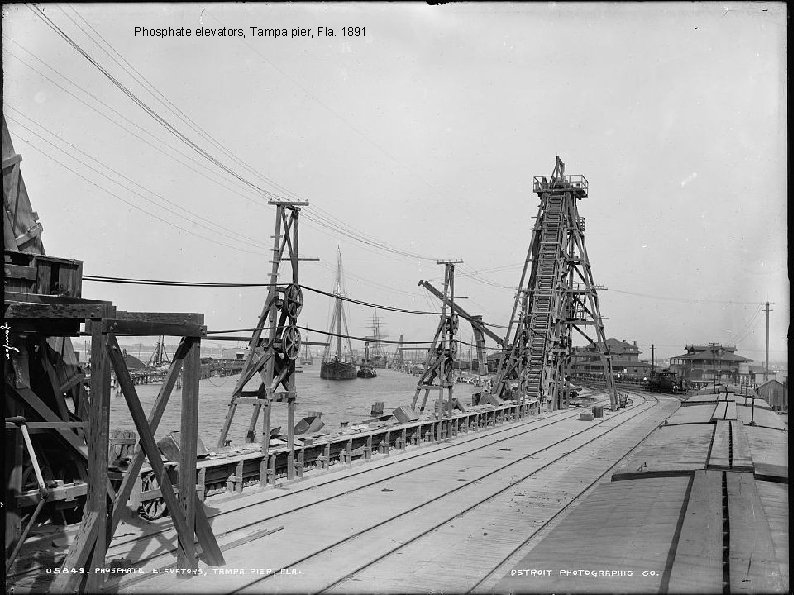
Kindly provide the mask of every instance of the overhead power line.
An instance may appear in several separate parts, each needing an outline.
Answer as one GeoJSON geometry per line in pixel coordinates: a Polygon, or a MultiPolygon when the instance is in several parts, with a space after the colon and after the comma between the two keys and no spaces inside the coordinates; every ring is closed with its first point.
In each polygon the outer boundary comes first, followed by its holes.
{"type": "MultiPolygon", "coordinates": [[[[168,132],[201,156],[248,187],[271,199],[283,198],[246,178],[211,154],[179,130],[139,97],[84,49],[38,7],[29,7],[35,15],[63,39],[149,116],[168,132]]],[[[78,23],[66,15],[75,24],[85,33],[107,54],[130,75],[184,122],[238,163],[258,177],[263,178],[286,194],[294,197],[294,194],[258,172],[237,157],[187,116],[132,67],[107,41],[103,39],[112,52],[122,58],[129,67],[125,66],[78,23]]],[[[319,209],[316,213],[310,210],[306,212],[306,218],[321,226],[330,228],[337,233],[386,252],[406,257],[431,261],[436,259],[397,248],[333,219],[328,213],[322,214],[319,209]]]]}
{"type": "MultiPolygon", "coordinates": [[[[192,154],[172,146],[162,139],[130,119],[61,73],[57,71],[40,58],[31,52],[17,41],[12,39],[11,41],[22,50],[61,78],[112,113],[114,117],[108,115],[45,74],[40,70],[9,49],[6,50],[8,54],[33,71],[62,91],[94,111],[105,119],[172,160],[242,198],[258,205],[263,204],[256,194],[256,199],[242,193],[238,190],[227,185],[214,175],[223,176],[222,172],[216,172],[205,167],[204,162],[200,161],[192,154]],[[201,168],[195,168],[166,151],[163,147],[169,148],[201,168]],[[146,139],[120,122],[125,122],[139,130],[153,140],[146,139]]],[[[247,187],[243,187],[244,191],[253,192],[247,187]]],[[[225,178],[236,182],[232,178],[225,178]]]]}
{"type": "Polygon", "coordinates": [[[672,301],[690,303],[710,303],[734,305],[763,305],[764,302],[746,302],[730,300],[717,300],[694,298],[685,298],[655,295],[633,292],[610,288],[609,291],[611,292],[640,297],[665,301],[672,301]]]}
{"type": "Polygon", "coordinates": [[[299,197],[270,178],[255,169],[236,155],[197,123],[165,95],[138,70],[98,31],[76,10],[70,5],[70,9],[93,33],[87,31],[61,8],[62,12],[106,54],[150,94],[166,108],[184,123],[238,164],[251,173],[271,185],[284,195],[294,198],[299,197]]]}
{"type": "Polygon", "coordinates": [[[43,10],[36,6],[28,5],[35,15],[40,19],[51,29],[61,37],[74,49],[106,77],[114,85],[148,115],[169,132],[211,163],[237,179],[241,182],[269,198],[279,198],[276,194],[265,189],[247,179],[225,164],[198,145],[164,118],[115,77],[101,64],[78,44],[45,14],[43,10]]]}
{"type": "MultiPolygon", "coordinates": [[[[173,201],[137,182],[71,143],[14,107],[6,105],[13,111],[89,159],[136,187],[156,197],[167,205],[156,205],[175,215],[185,218],[195,224],[212,232],[235,236],[233,239],[239,240],[266,249],[265,245],[260,241],[218,224],[195,213],[188,208],[173,201]]],[[[106,174],[86,165],[91,170],[102,175],[111,181],[129,190],[128,186],[119,182],[106,174]]],[[[17,123],[25,129],[43,140],[48,141],[26,126],[10,116],[9,119],[17,123]]],[[[52,145],[68,155],[73,156],[56,145],[52,145]]]]}
{"type": "MultiPolygon", "coordinates": [[[[54,162],[105,193],[123,202],[132,208],[141,212],[159,221],[186,233],[193,235],[217,244],[242,252],[259,255],[263,255],[267,252],[259,252],[246,249],[220,241],[215,238],[205,235],[172,222],[152,212],[108,189],[78,172],[26,138],[18,136],[26,144],[41,153],[46,157],[54,162]]],[[[129,190],[135,195],[146,200],[146,197],[136,192],[129,190]]],[[[59,148],[33,132],[37,136],[57,149],[59,148]]]]}

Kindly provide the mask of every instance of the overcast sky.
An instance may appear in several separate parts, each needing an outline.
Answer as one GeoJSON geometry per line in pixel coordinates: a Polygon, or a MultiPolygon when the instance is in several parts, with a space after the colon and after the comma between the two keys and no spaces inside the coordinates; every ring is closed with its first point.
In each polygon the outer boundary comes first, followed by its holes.
{"type": "MultiPolygon", "coordinates": [[[[790,289],[787,276],[786,17],[784,4],[473,4],[434,6],[419,4],[193,5],[44,5],[45,16],[143,103],[233,173],[219,169],[148,115],[30,8],[16,4],[3,7],[4,110],[33,206],[44,225],[43,241],[48,254],[83,260],[85,274],[194,281],[266,282],[275,213],[261,189],[310,201],[300,225],[300,255],[320,257],[322,262],[301,264],[301,283],[329,291],[333,286],[336,246],[341,248],[348,293],[353,298],[411,309],[439,309],[416,284],[421,278],[442,284],[443,270],[435,258],[460,258],[456,287],[465,308],[498,325],[507,323],[537,208],[531,176],[549,175],[559,154],[569,173],[587,176],[591,195],[579,203],[595,281],[609,289],[600,295],[607,336],[637,342],[648,359],[652,342],[661,358],[682,353],[685,343],[737,343],[740,355],[764,361],[764,300],[772,301],[770,359],[785,361],[790,289]],[[135,36],[135,28],[191,28],[192,37],[135,36]],[[196,28],[240,28],[246,37],[195,37],[196,28]],[[287,36],[255,37],[250,27],[287,29],[287,36]],[[342,36],[344,26],[365,28],[364,36],[342,36]],[[311,36],[291,38],[292,28],[309,28],[311,36]],[[153,92],[134,79],[135,71],[151,83],[153,92]],[[332,28],[334,37],[318,34],[318,27],[332,28]]],[[[266,289],[199,289],[117,286],[85,282],[83,297],[112,300],[120,309],[203,312],[210,330],[251,327],[260,312],[266,289]]],[[[391,339],[430,340],[437,321],[435,317],[379,312],[391,339]]],[[[324,330],[329,322],[329,298],[309,294],[299,323],[324,330]]],[[[365,335],[373,311],[353,304],[348,309],[351,334],[365,335]]]]}

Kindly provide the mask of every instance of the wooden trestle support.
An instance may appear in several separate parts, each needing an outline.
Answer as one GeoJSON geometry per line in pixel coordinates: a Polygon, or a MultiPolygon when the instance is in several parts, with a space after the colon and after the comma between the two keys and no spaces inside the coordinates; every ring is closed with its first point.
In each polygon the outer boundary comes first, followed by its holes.
{"type": "MultiPolygon", "coordinates": [[[[446,410],[446,415],[451,421],[453,406],[453,371],[457,348],[455,337],[459,324],[459,318],[454,305],[454,265],[463,261],[457,260],[440,260],[436,263],[445,265],[445,275],[441,317],[430,348],[427,353],[427,357],[424,371],[418,382],[412,405],[415,410],[420,392],[424,389],[424,396],[419,411],[423,412],[427,403],[428,396],[431,390],[439,391],[436,413],[437,419],[442,420],[444,416],[444,392],[447,391],[446,410]]],[[[437,436],[444,431],[440,420],[436,432],[437,436]]],[[[452,425],[450,421],[449,427],[451,433],[452,425]]]]}
{"type": "Polygon", "coordinates": [[[540,204],[506,335],[505,346],[494,381],[493,393],[499,397],[509,396],[512,383],[517,382],[519,393],[537,399],[554,409],[567,406],[569,397],[567,383],[572,350],[571,331],[576,331],[598,349],[613,411],[620,406],[613,379],[611,359],[606,342],[597,293],[584,240],[585,220],[579,214],[576,201],[588,196],[588,182],[582,175],[565,175],[563,162],[558,156],[551,179],[537,176],[533,177],[533,192],[540,197],[540,204]],[[594,337],[584,330],[588,326],[594,327],[594,337]]]}
{"type": "MultiPolygon", "coordinates": [[[[28,388],[8,385],[11,396],[22,406],[46,421],[36,423],[36,428],[51,428],[87,460],[87,498],[79,530],[63,561],[62,568],[72,570],[57,575],[51,587],[52,592],[99,591],[108,575],[104,573],[106,550],[119,523],[126,513],[126,504],[146,459],[152,468],[178,535],[177,568],[195,570],[198,564],[196,538],[206,562],[211,566],[224,565],[224,560],[196,491],[196,475],[200,358],[200,342],[206,331],[201,314],[144,313],[119,311],[109,302],[31,294],[7,294],[4,316],[14,335],[76,334],[80,324],[85,322],[86,332],[91,338],[90,382],[87,402],[79,408],[88,412],[88,421],[67,421],[51,409],[28,388]],[[165,335],[183,337],[148,419],[144,412],[117,340],[118,335],[144,336],[165,335]],[[116,491],[108,477],[108,453],[111,388],[111,370],[115,373],[140,438],[139,446],[116,491]],[[181,370],[183,379],[181,405],[180,454],[177,494],[161,457],[154,435],[181,370]],[[86,432],[86,443],[75,430],[86,432]],[[75,573],[73,569],[85,569],[85,573],[75,573]]],[[[42,497],[45,501],[58,495],[47,493],[46,485],[42,497]]]]}
{"type": "Polygon", "coordinates": [[[274,484],[273,468],[269,464],[269,455],[271,408],[273,402],[286,401],[288,406],[288,446],[289,450],[287,473],[288,479],[293,479],[296,473],[294,448],[295,404],[297,394],[295,386],[295,361],[300,355],[301,335],[297,325],[297,318],[303,306],[303,293],[299,285],[298,266],[299,261],[317,259],[300,259],[298,255],[298,219],[301,206],[309,205],[305,202],[270,201],[276,208],[274,243],[268,295],[256,327],[249,342],[249,350],[239,379],[233,391],[226,418],[217,443],[218,450],[224,447],[238,404],[252,404],[253,408],[246,435],[247,442],[254,442],[257,421],[261,411],[264,419],[261,440],[262,457],[260,472],[260,485],[274,484]],[[279,267],[282,260],[289,260],[292,271],[292,283],[278,286],[279,267]],[[257,372],[262,378],[258,390],[244,391],[245,387],[257,372]],[[278,391],[279,386],[286,390],[278,391]]]}

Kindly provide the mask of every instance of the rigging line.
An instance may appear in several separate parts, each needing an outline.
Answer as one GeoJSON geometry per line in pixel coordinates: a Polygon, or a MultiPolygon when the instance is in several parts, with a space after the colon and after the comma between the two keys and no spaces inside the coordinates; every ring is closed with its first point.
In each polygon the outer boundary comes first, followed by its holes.
{"type": "Polygon", "coordinates": [[[95,67],[123,93],[166,130],[210,162],[239,180],[267,197],[274,198],[279,198],[277,194],[271,192],[248,180],[213,156],[177,129],[169,122],[150,107],[108,71],[95,59],[91,56],[45,14],[43,10],[35,6],[27,5],[30,10],[51,29],[64,39],[74,49],[95,67]]]}
{"type": "Polygon", "coordinates": [[[738,344],[750,335],[754,333],[756,329],[752,329],[752,325],[760,314],[763,312],[763,307],[759,307],[759,309],[755,313],[747,325],[747,329],[744,333],[741,338],[736,340],[735,343],[738,344]]]}
{"type": "MultiPolygon", "coordinates": [[[[414,299],[415,299],[421,296],[416,292],[411,292],[393,287],[387,286],[360,276],[351,272],[347,272],[346,276],[358,282],[391,292],[396,292],[404,294],[414,299]]],[[[331,271],[336,272],[336,267],[321,261],[317,264],[331,271]]]]}
{"type": "MultiPolygon", "coordinates": [[[[314,332],[331,337],[337,337],[366,342],[373,343],[372,337],[361,337],[345,334],[339,334],[328,331],[324,331],[300,325],[295,325],[296,328],[310,332],[314,332]]],[[[211,335],[222,335],[226,333],[252,332],[258,329],[254,328],[240,328],[238,329],[228,329],[222,330],[206,331],[207,341],[212,341],[214,337],[211,335]]],[[[377,342],[385,344],[406,345],[432,345],[433,341],[395,341],[382,339],[377,342]]],[[[463,340],[455,340],[458,344],[475,347],[476,345],[463,340]]],[[[483,348],[490,351],[503,351],[503,348],[484,346],[483,348]]],[[[250,337],[238,337],[242,341],[250,341],[250,337]]]]}
{"type": "MultiPolygon", "coordinates": [[[[14,107],[8,106],[14,111],[35,124],[48,133],[95,162],[141,189],[180,210],[161,207],[173,214],[186,217],[190,222],[216,233],[220,230],[228,233],[223,235],[231,234],[238,237],[228,239],[246,241],[264,249],[268,248],[262,242],[213,222],[178,204],[142,185],[71,143],[14,107]],[[200,221],[191,221],[190,216],[194,217],[200,221]]],[[[97,172],[119,185],[125,187],[102,172],[97,172]]],[[[26,128],[29,132],[33,132],[13,118],[9,118],[26,128]]]]}
{"type": "Polygon", "coordinates": [[[233,160],[250,172],[269,183],[284,194],[298,199],[298,196],[258,171],[237,156],[192,119],[166,96],[144,76],[72,6],[68,5],[71,11],[85,23],[88,28],[96,34],[109,49],[125,63],[126,67],[103,47],[86,31],[59,7],[64,14],[90,38],[123,69],[163,105],[201,136],[213,144],[233,160]]]}
{"type": "Polygon", "coordinates": [[[267,287],[284,287],[289,285],[289,283],[243,283],[187,282],[149,279],[134,279],[108,276],[98,275],[84,275],[82,280],[96,282],[126,284],[157,285],[166,286],[189,287],[232,288],[267,287]]]}
{"type": "Polygon", "coordinates": [[[436,311],[429,311],[409,310],[391,306],[387,306],[350,298],[344,295],[340,295],[302,285],[300,286],[309,291],[337,299],[364,306],[383,309],[385,311],[398,312],[419,315],[431,315],[438,316],[440,313],[436,311]]]}
{"type": "Polygon", "coordinates": [[[386,250],[393,251],[401,255],[423,260],[434,261],[438,259],[421,255],[402,250],[372,236],[356,229],[344,222],[338,219],[317,205],[310,205],[307,209],[312,216],[319,217],[325,220],[343,233],[354,235],[364,241],[372,242],[373,244],[381,247],[386,250]]]}
{"type": "Polygon", "coordinates": [[[523,262],[519,263],[506,265],[502,265],[494,267],[472,270],[473,274],[489,273],[500,272],[504,270],[513,269],[517,269],[523,266],[523,262]]]}
{"type": "MultiPolygon", "coordinates": [[[[166,286],[208,288],[236,288],[275,287],[285,287],[291,283],[278,283],[274,284],[264,283],[238,283],[204,282],[186,282],[166,280],[142,279],[137,279],[100,275],[84,275],[82,280],[93,282],[166,286]]],[[[418,315],[430,315],[439,316],[439,311],[427,311],[411,310],[363,301],[310,287],[302,284],[297,284],[303,289],[333,298],[359,305],[381,309],[385,311],[396,312],[418,315]]]]}
{"type": "Polygon", "coordinates": [[[476,282],[499,289],[504,289],[512,291],[515,291],[515,287],[499,284],[471,274],[463,270],[458,272],[462,276],[471,279],[476,282]]]}
{"type": "MultiPolygon", "coordinates": [[[[338,337],[365,342],[371,342],[371,338],[354,336],[346,334],[339,334],[298,325],[295,326],[300,329],[318,333],[324,335],[331,337],[338,337]]],[[[403,344],[426,345],[432,344],[432,341],[413,341],[409,342],[403,341],[403,344]]],[[[380,343],[399,344],[399,341],[390,341],[384,340],[380,343]]]]}
{"type": "MultiPolygon", "coordinates": [[[[29,140],[21,136],[17,135],[18,138],[51,160],[102,191],[112,196],[125,203],[131,207],[144,213],[168,225],[184,232],[232,249],[239,251],[257,255],[264,255],[267,253],[246,250],[237,246],[230,245],[199,233],[182,227],[146,210],[138,205],[125,199],[97,183],[84,176],[48,153],[29,140]]],[[[145,199],[145,197],[138,195],[138,196],[145,199]]]]}
{"type": "Polygon", "coordinates": [[[382,250],[410,258],[431,261],[435,261],[435,258],[424,256],[399,249],[372,238],[349,227],[344,227],[326,218],[321,217],[309,210],[303,210],[306,218],[317,223],[331,228],[335,230],[340,234],[360,242],[382,250]]]}
{"type": "MultiPolygon", "coordinates": [[[[261,201],[242,194],[238,190],[226,185],[222,181],[209,175],[210,170],[194,156],[168,144],[163,140],[138,124],[131,120],[67,77],[58,72],[15,40],[10,40],[35,59],[57,74],[62,78],[119,117],[157,141],[155,144],[126,127],[118,121],[112,118],[70,91],[10,50],[7,50],[10,55],[63,91],[88,107],[115,125],[153,148],[167,157],[225,189],[258,206],[262,205],[261,201]],[[203,168],[198,170],[164,150],[160,145],[165,146],[203,168]]],[[[237,180],[228,178],[231,182],[237,180]]],[[[213,175],[222,176],[218,173],[213,175]]]]}
{"type": "MultiPolygon", "coordinates": [[[[342,334],[330,332],[299,325],[295,325],[296,328],[310,332],[314,332],[334,338],[338,337],[365,342],[372,343],[372,337],[362,337],[346,334],[342,334]]],[[[212,335],[241,332],[252,332],[258,329],[257,328],[246,328],[206,331],[207,340],[212,340],[212,335]]],[[[405,345],[432,345],[433,341],[398,341],[382,339],[378,343],[386,344],[405,345]]],[[[455,340],[459,344],[476,347],[476,345],[463,340],[455,340]]],[[[485,346],[485,349],[493,351],[501,351],[504,349],[485,346]]],[[[248,338],[241,338],[242,341],[248,338]]]]}

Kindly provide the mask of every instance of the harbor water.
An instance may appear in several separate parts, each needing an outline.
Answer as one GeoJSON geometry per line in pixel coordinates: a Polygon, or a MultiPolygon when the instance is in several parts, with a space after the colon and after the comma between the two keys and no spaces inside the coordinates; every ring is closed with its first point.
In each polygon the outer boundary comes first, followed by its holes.
{"type": "MultiPolygon", "coordinates": [[[[335,381],[320,379],[320,365],[304,366],[302,373],[296,375],[296,423],[310,411],[319,411],[326,426],[322,429],[335,433],[339,431],[341,422],[347,421],[352,425],[370,420],[371,405],[377,401],[384,401],[384,415],[401,405],[411,406],[419,377],[388,369],[378,369],[376,378],[335,381]]],[[[214,450],[227,413],[231,395],[238,375],[200,380],[199,393],[199,436],[208,450],[214,450]]],[[[156,434],[157,439],[180,427],[181,389],[174,388],[156,434]]],[[[242,446],[253,409],[253,405],[238,405],[228,436],[234,446],[242,446]]],[[[122,395],[111,400],[111,429],[136,430],[122,395]]],[[[145,413],[150,411],[160,389],[161,384],[140,384],[136,389],[145,413]]],[[[283,435],[287,430],[287,403],[274,403],[271,415],[271,428],[281,427],[283,435]]],[[[466,406],[471,402],[471,394],[479,389],[475,385],[458,383],[453,386],[453,396],[466,406]]],[[[440,392],[434,389],[429,393],[426,411],[431,409],[440,392]]],[[[255,389],[258,382],[258,376],[246,388],[255,389]]],[[[259,435],[262,430],[262,415],[256,427],[259,435]]],[[[420,404],[424,394],[423,390],[419,397],[420,404]]]]}

